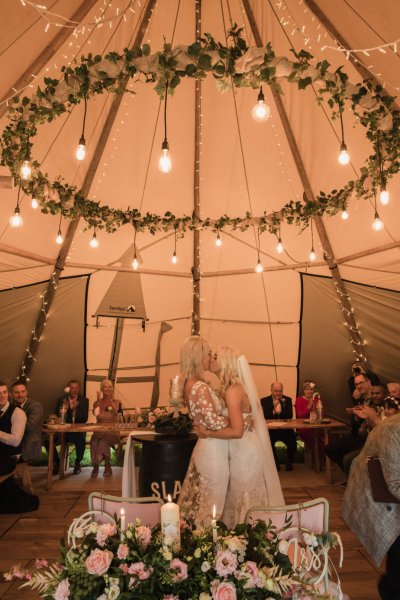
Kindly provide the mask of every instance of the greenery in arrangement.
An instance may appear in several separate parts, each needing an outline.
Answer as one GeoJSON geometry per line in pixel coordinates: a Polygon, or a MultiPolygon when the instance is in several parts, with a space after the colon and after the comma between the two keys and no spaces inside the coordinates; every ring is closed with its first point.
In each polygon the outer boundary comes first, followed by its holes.
{"type": "MultiPolygon", "coordinates": [[[[288,555],[288,541],[280,540],[276,526],[260,521],[254,525],[240,524],[231,532],[219,521],[216,529],[206,528],[198,529],[191,523],[181,521],[181,549],[173,553],[169,547],[162,545],[160,526],[150,528],[137,521],[122,532],[118,524],[108,523],[100,525],[84,519],[83,514],[70,546],[61,545],[62,556],[60,562],[51,565],[45,560],[37,560],[34,569],[23,570],[17,565],[4,575],[7,580],[14,578],[25,580],[21,585],[37,591],[42,598],[60,600],[146,600],[244,600],[248,598],[270,600],[297,598],[322,598],[310,581],[310,572],[305,566],[308,560],[323,559],[329,548],[341,542],[335,534],[326,533],[318,535],[308,531],[303,534],[305,557],[301,567],[293,568],[288,555]]],[[[287,522],[284,529],[291,525],[287,522]]]]}
{"type": "Polygon", "coordinates": [[[270,43],[264,48],[248,47],[240,28],[234,26],[228,33],[229,45],[224,45],[207,34],[189,46],[165,44],[163,50],[152,54],[148,45],[125,50],[122,54],[111,52],[104,56],[88,54],[76,66],[63,66],[61,79],[45,78],[45,87],[38,88],[33,98],[16,96],[10,103],[9,112],[10,121],[3,132],[1,140],[1,164],[8,166],[15,179],[25,193],[37,199],[43,213],[62,214],[70,219],[80,214],[88,227],[114,232],[123,224],[130,224],[138,231],[148,230],[152,233],[174,229],[182,235],[188,230],[211,228],[215,231],[224,229],[245,230],[253,226],[276,233],[281,222],[293,223],[306,227],[313,215],[332,215],[345,208],[351,198],[369,198],[400,169],[400,115],[392,98],[379,86],[368,80],[353,85],[341,67],[331,72],[329,61],[314,62],[311,54],[303,50],[297,53],[291,58],[276,56],[270,43]],[[32,157],[32,141],[40,124],[52,121],[82,101],[103,93],[124,93],[126,78],[153,84],[158,95],[173,94],[183,78],[203,78],[213,76],[221,92],[237,87],[251,87],[255,89],[267,84],[282,94],[280,82],[284,80],[297,86],[300,91],[313,85],[319,103],[326,101],[330,108],[332,120],[336,118],[349,106],[354,116],[365,129],[366,136],[371,143],[371,153],[361,170],[359,178],[348,182],[343,188],[329,192],[319,191],[314,202],[304,195],[303,202],[290,200],[279,211],[256,216],[247,212],[243,217],[223,215],[216,219],[195,217],[191,215],[177,216],[168,211],[163,215],[151,213],[141,214],[137,208],[117,209],[84,197],[78,189],[61,178],[51,181],[32,157]],[[23,160],[31,159],[32,175],[28,181],[20,179],[20,170],[23,160]]]}

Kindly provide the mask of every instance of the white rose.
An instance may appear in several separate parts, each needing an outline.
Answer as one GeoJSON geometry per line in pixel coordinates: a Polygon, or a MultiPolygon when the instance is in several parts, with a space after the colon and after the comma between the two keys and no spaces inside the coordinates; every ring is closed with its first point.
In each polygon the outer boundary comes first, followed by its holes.
{"type": "Polygon", "coordinates": [[[209,562],[208,561],[204,561],[201,566],[201,570],[202,572],[206,572],[210,570],[211,566],[209,562]]]}
{"type": "Polygon", "coordinates": [[[118,585],[111,585],[109,589],[107,600],[116,600],[120,594],[120,589],[118,585]]]}

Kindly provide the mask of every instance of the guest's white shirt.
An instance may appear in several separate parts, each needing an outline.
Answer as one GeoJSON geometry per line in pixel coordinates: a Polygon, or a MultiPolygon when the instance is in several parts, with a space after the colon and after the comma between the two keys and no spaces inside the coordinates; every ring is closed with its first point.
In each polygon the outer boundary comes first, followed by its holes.
{"type": "MultiPolygon", "coordinates": [[[[11,417],[11,433],[7,433],[0,430],[0,441],[6,444],[11,446],[16,447],[20,444],[22,439],[24,435],[27,419],[25,412],[20,408],[16,407],[11,417]]],[[[0,410],[0,416],[6,412],[11,404],[8,401],[5,406],[0,410]]]]}

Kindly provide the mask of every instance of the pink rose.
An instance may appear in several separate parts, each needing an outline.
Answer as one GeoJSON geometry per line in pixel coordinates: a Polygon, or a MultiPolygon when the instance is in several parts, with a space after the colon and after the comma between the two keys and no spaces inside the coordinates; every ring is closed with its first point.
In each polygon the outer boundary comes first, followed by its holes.
{"type": "Polygon", "coordinates": [[[125,560],[127,557],[129,553],[129,549],[127,545],[125,544],[120,544],[117,551],[117,555],[120,560],[125,560]]]}
{"type": "Polygon", "coordinates": [[[218,575],[221,577],[228,575],[232,573],[236,570],[238,563],[237,558],[235,554],[228,550],[218,551],[216,555],[215,562],[215,569],[218,575]]]}
{"type": "Polygon", "coordinates": [[[147,526],[141,526],[137,527],[136,532],[137,538],[140,543],[145,550],[149,544],[151,540],[151,528],[147,526]]]}
{"type": "Polygon", "coordinates": [[[96,540],[98,544],[100,547],[104,547],[106,541],[109,536],[115,535],[116,531],[116,526],[113,524],[109,523],[105,523],[98,526],[96,536],[96,540]]]}
{"type": "Polygon", "coordinates": [[[146,567],[143,562],[136,562],[138,563],[133,563],[129,566],[128,570],[129,574],[133,575],[139,580],[145,580],[149,578],[152,572],[152,568],[151,567],[147,568],[146,567]]]}
{"type": "Polygon", "coordinates": [[[94,549],[84,563],[89,574],[96,575],[101,575],[105,574],[108,570],[114,555],[111,551],[107,550],[94,549]]]}
{"type": "Polygon", "coordinates": [[[69,580],[67,579],[63,579],[58,585],[55,591],[55,592],[54,596],[55,600],[68,600],[69,598],[70,591],[69,580]]]}
{"type": "Polygon", "coordinates": [[[229,582],[221,582],[218,580],[214,580],[211,586],[212,596],[213,600],[236,600],[237,596],[236,595],[236,589],[233,583],[229,582]]]}
{"type": "Polygon", "coordinates": [[[173,576],[173,581],[181,581],[187,579],[187,573],[188,569],[187,564],[183,562],[180,559],[176,558],[170,561],[170,568],[176,571],[174,575],[173,576]]]}
{"type": "Polygon", "coordinates": [[[124,575],[128,574],[128,565],[124,563],[122,563],[119,567],[121,571],[124,575]]]}

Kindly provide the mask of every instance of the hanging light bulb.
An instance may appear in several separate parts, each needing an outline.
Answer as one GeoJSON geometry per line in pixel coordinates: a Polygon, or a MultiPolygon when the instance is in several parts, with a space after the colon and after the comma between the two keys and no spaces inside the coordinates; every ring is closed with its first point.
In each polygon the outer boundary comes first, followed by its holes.
{"type": "Polygon", "coordinates": [[[258,273],[262,273],[264,269],[260,259],[259,257],[256,265],[255,270],[258,273]]]}
{"type": "Polygon", "coordinates": [[[177,258],[176,251],[174,251],[171,259],[172,264],[176,264],[177,262],[177,258]]]}
{"type": "Polygon", "coordinates": [[[315,261],[316,257],[316,254],[313,247],[312,246],[309,256],[310,261],[315,261]]]}
{"type": "Polygon", "coordinates": [[[167,139],[164,139],[163,143],[162,144],[162,152],[161,156],[159,160],[159,170],[163,173],[168,173],[171,171],[172,167],[172,163],[171,159],[169,155],[169,145],[167,139]]]}
{"type": "Polygon", "coordinates": [[[33,209],[37,209],[39,205],[39,204],[37,199],[33,197],[31,203],[31,205],[33,209]]]}
{"type": "Polygon", "coordinates": [[[259,123],[267,121],[271,113],[270,108],[265,102],[265,98],[261,87],[258,95],[257,102],[254,106],[252,110],[252,117],[255,121],[259,123]]]}
{"type": "Polygon", "coordinates": [[[10,218],[9,223],[10,227],[14,228],[18,228],[23,226],[23,219],[20,213],[20,209],[18,203],[13,214],[10,218]]]}
{"type": "Polygon", "coordinates": [[[349,214],[348,213],[344,208],[341,213],[341,217],[343,220],[347,220],[349,218],[349,214]]]}
{"type": "Polygon", "coordinates": [[[92,238],[89,243],[90,247],[92,248],[96,248],[99,246],[99,242],[97,238],[96,231],[94,231],[93,234],[92,238]]]}
{"type": "Polygon", "coordinates": [[[56,239],[56,243],[60,245],[63,243],[63,238],[62,233],[60,228],[58,231],[58,233],[56,239]]]}
{"type": "Polygon", "coordinates": [[[25,159],[22,164],[20,171],[20,175],[23,180],[29,180],[31,177],[32,172],[31,165],[29,159],[25,159]]]}
{"type": "Polygon", "coordinates": [[[390,197],[389,193],[386,188],[386,184],[384,183],[382,183],[380,191],[380,201],[382,205],[386,205],[389,203],[390,197]]]}
{"type": "Polygon", "coordinates": [[[134,271],[138,270],[139,266],[139,263],[135,252],[134,258],[132,263],[132,267],[134,271]]]}
{"type": "Polygon", "coordinates": [[[217,236],[215,242],[215,244],[217,247],[221,247],[222,243],[221,236],[220,238],[220,234],[218,231],[217,236]]]}
{"type": "Polygon", "coordinates": [[[284,250],[284,249],[281,238],[279,237],[277,247],[276,245],[276,250],[280,255],[284,250]]]}
{"type": "Polygon", "coordinates": [[[346,144],[343,141],[340,147],[340,153],[338,157],[338,160],[341,165],[345,165],[349,164],[350,160],[350,156],[348,152],[346,144]]]}
{"type": "Polygon", "coordinates": [[[376,211],[375,213],[374,220],[372,224],[372,229],[375,231],[380,231],[384,228],[384,224],[380,218],[379,219],[379,215],[376,211]]]}
{"type": "Polygon", "coordinates": [[[84,138],[83,134],[79,140],[79,144],[77,147],[75,155],[77,160],[82,161],[85,159],[86,155],[86,145],[85,136],[84,138]]]}

